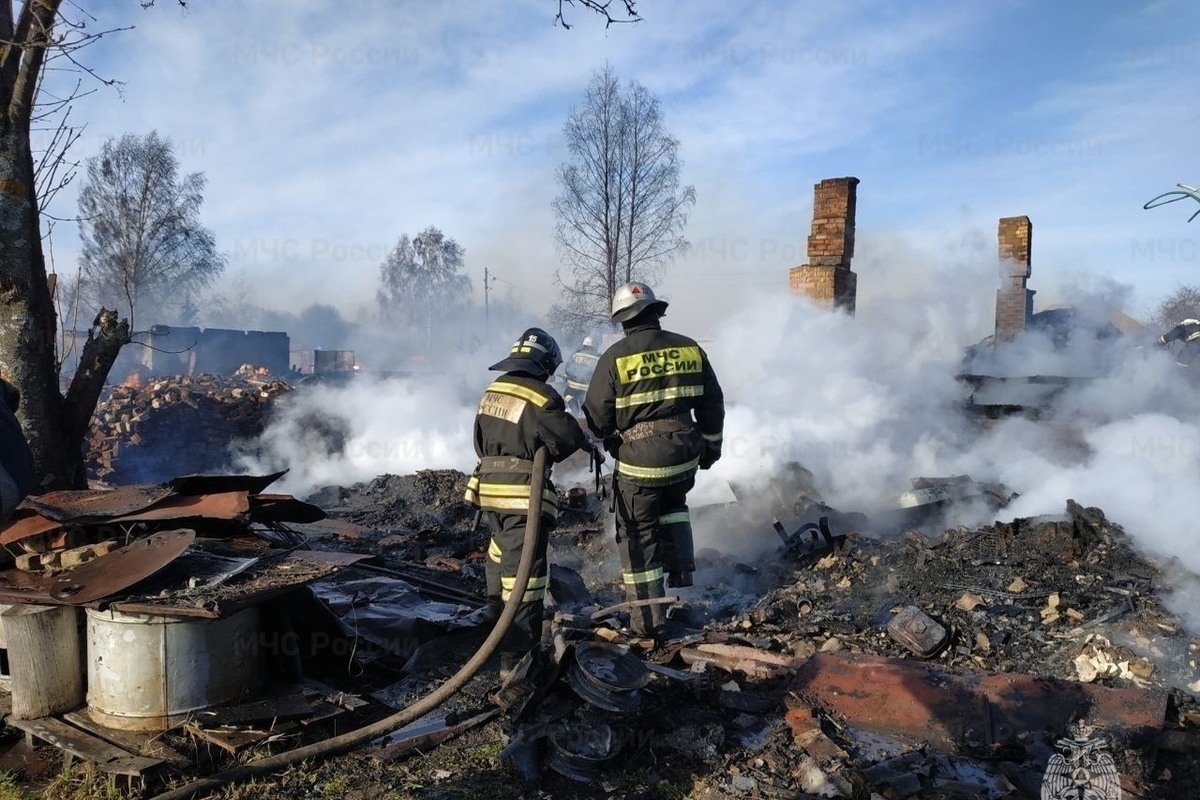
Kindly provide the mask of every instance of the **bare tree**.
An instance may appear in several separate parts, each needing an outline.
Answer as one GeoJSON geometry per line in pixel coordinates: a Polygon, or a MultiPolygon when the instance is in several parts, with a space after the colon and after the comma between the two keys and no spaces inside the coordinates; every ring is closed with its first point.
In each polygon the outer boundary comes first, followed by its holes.
{"type": "Polygon", "coordinates": [[[412,239],[404,233],[380,266],[380,288],[376,296],[383,321],[400,323],[422,330],[426,340],[426,349],[431,345],[435,318],[443,318],[463,308],[469,300],[471,289],[470,277],[461,273],[464,265],[464,250],[454,239],[446,238],[438,228],[430,226],[412,239]]]}
{"type": "Polygon", "coordinates": [[[1160,333],[1170,329],[1186,318],[1200,319],[1200,287],[1189,285],[1181,285],[1176,288],[1174,292],[1163,300],[1156,309],[1152,320],[1154,325],[1159,328],[1160,333]]]}
{"type": "Polygon", "coordinates": [[[168,308],[176,309],[222,273],[226,261],[216,250],[214,235],[200,223],[199,214],[203,202],[204,174],[197,172],[178,177],[179,164],[172,143],[153,131],[143,137],[132,134],[105,141],[99,154],[87,160],[85,181],[79,194],[83,248],[81,258],[85,287],[94,305],[118,308],[133,327],[139,309],[159,313],[168,308]]]}
{"type": "Polygon", "coordinates": [[[666,131],[657,98],[635,80],[622,87],[612,69],[608,67],[594,74],[581,106],[573,109],[563,128],[570,159],[557,170],[560,193],[552,205],[556,216],[556,243],[561,261],[570,272],[569,282],[558,276],[565,300],[550,312],[556,324],[576,334],[607,322],[615,289],[632,280],[655,281],[667,265],[691,246],[682,233],[695,198],[694,186],[680,186],[679,141],[666,131]]]}

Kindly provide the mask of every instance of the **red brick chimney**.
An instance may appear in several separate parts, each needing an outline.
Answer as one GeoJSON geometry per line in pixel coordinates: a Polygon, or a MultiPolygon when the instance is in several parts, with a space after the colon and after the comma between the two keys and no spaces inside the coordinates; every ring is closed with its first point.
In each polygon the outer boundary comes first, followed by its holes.
{"type": "Polygon", "coordinates": [[[790,289],[797,294],[805,294],[821,305],[855,314],[857,276],[850,268],[854,247],[857,177],[825,179],[814,186],[813,223],[808,242],[808,263],[792,268],[789,272],[790,289]]]}
{"type": "Polygon", "coordinates": [[[1027,216],[1003,218],[999,219],[998,236],[1000,264],[1000,288],[997,293],[995,324],[995,342],[1010,340],[1024,330],[1033,312],[1033,298],[1035,291],[1026,288],[1026,283],[1031,273],[1031,246],[1032,224],[1027,216]]]}

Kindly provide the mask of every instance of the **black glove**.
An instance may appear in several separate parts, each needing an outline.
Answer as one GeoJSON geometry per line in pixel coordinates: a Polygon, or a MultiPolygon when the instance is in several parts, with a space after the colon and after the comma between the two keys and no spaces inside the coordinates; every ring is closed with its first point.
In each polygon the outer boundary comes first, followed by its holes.
{"type": "Polygon", "coordinates": [[[721,441],[713,442],[706,439],[702,439],[698,463],[699,469],[706,470],[712,467],[721,458],[721,441]]]}
{"type": "Polygon", "coordinates": [[[618,434],[603,438],[603,446],[605,451],[614,458],[616,458],[619,448],[622,443],[622,439],[618,434]]]}

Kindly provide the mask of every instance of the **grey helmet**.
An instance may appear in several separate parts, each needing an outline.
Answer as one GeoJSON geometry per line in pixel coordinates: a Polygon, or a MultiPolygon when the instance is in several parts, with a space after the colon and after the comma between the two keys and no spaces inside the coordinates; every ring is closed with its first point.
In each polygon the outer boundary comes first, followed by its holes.
{"type": "Polygon", "coordinates": [[[665,311],[668,305],[666,301],[657,299],[651,287],[644,283],[635,281],[626,284],[618,288],[613,297],[612,306],[612,322],[623,323],[633,319],[647,309],[656,308],[660,314],[665,311]]]}
{"type": "Polygon", "coordinates": [[[508,357],[490,366],[489,370],[505,372],[519,371],[537,375],[552,376],[562,361],[562,354],[557,342],[546,332],[539,328],[531,328],[523,332],[519,340],[513,344],[508,357]]]}
{"type": "Polygon", "coordinates": [[[594,348],[595,346],[595,341],[593,336],[589,334],[582,340],[581,347],[585,349],[594,348]]]}

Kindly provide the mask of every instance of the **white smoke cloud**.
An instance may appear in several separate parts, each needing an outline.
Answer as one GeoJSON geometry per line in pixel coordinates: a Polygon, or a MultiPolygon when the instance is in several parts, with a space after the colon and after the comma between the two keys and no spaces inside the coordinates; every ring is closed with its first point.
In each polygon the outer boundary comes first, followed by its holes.
{"type": "MultiPolygon", "coordinates": [[[[796,461],[812,472],[814,485],[828,504],[845,511],[890,509],[913,477],[967,474],[980,481],[999,481],[1021,495],[1001,514],[1005,518],[1063,514],[1067,498],[1099,507],[1153,556],[1177,559],[1184,568],[1200,574],[1200,551],[1192,545],[1194,521],[1200,517],[1200,437],[1193,384],[1169,354],[1126,335],[1102,342],[1082,336],[1057,349],[1048,336],[1032,337],[1004,350],[991,362],[964,365],[964,349],[992,333],[998,266],[970,236],[944,265],[906,245],[900,237],[882,236],[862,243],[856,267],[862,287],[856,316],[827,312],[787,293],[773,293],[717,323],[706,346],[726,393],[728,408],[723,459],[702,475],[689,501],[695,506],[728,500],[729,484],[754,491],[796,461]],[[994,375],[1076,377],[1066,388],[1042,387],[1039,392],[1059,391],[1053,409],[1037,421],[1013,417],[986,426],[961,411],[970,389],[955,377],[967,368],[994,375]]],[[[515,332],[506,331],[476,356],[463,357],[433,373],[390,382],[357,381],[345,390],[319,389],[303,395],[262,438],[269,451],[292,468],[284,489],[300,494],[323,484],[347,484],[383,474],[438,468],[470,469],[475,461],[470,432],[477,397],[490,377],[485,366],[505,351],[515,332]],[[343,453],[321,458],[305,446],[305,426],[322,415],[343,420],[347,441],[343,453]]],[[[1098,329],[1107,321],[1108,302],[1122,293],[1120,287],[1076,285],[1045,293],[1072,298],[1076,316],[1098,329]]],[[[696,526],[697,548],[729,542],[729,532],[696,526]]],[[[977,524],[993,521],[987,509],[971,508],[953,522],[977,524]]],[[[581,473],[557,475],[560,486],[587,480],[581,473]]],[[[990,390],[1022,399],[1019,383],[990,390]]]]}

